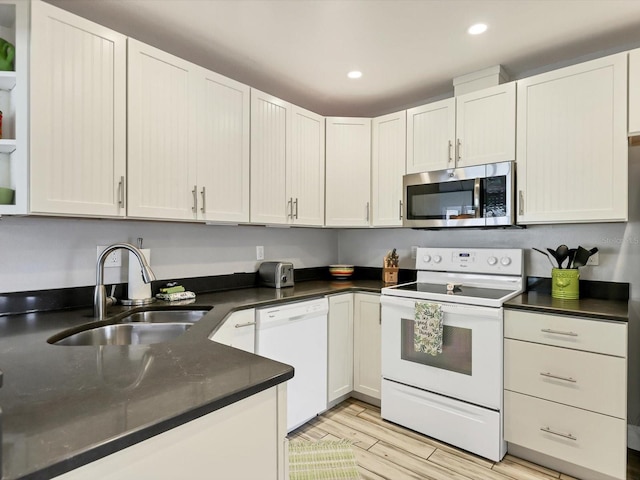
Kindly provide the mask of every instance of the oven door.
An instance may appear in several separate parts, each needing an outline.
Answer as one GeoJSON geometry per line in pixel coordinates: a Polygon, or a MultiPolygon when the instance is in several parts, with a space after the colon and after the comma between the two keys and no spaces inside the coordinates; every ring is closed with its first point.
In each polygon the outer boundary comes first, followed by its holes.
{"type": "Polygon", "coordinates": [[[382,309],[382,374],[383,378],[500,411],[503,385],[503,308],[495,308],[437,302],[443,307],[443,344],[442,353],[435,356],[417,351],[414,344],[414,319],[415,303],[422,300],[406,299],[383,295],[381,299],[382,309]]]}

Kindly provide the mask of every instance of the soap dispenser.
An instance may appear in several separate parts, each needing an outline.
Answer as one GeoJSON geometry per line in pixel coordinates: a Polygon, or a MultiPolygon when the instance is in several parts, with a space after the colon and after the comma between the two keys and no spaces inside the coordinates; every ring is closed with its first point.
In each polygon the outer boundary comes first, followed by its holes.
{"type": "MultiPolygon", "coordinates": [[[[128,299],[123,299],[121,303],[124,305],[143,305],[155,302],[156,298],[152,296],[151,289],[151,283],[145,283],[138,267],[139,262],[131,252],[129,252],[128,292],[128,299]]],[[[149,264],[150,264],[150,249],[142,249],[143,238],[137,238],[137,247],[142,253],[149,264]]]]}

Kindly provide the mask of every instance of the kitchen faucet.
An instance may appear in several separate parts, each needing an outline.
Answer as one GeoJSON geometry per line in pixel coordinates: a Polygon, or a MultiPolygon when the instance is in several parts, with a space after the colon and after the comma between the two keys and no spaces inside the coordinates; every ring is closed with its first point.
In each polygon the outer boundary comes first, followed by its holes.
{"type": "MultiPolygon", "coordinates": [[[[96,284],[94,292],[94,316],[99,320],[104,320],[107,308],[107,306],[114,303],[114,298],[106,296],[106,289],[104,285],[104,264],[107,256],[117,249],[124,249],[133,253],[140,262],[142,278],[145,283],[149,283],[156,278],[150,266],[141,251],[133,245],[126,243],[119,243],[108,246],[98,257],[96,268],[96,284]]],[[[129,268],[133,268],[130,264],[129,268]]]]}

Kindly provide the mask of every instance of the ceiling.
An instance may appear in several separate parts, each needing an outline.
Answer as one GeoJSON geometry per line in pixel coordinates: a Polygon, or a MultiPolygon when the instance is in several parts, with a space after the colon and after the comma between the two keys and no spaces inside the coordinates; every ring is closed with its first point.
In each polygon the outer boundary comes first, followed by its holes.
{"type": "Polygon", "coordinates": [[[520,78],[552,64],[559,65],[640,45],[640,0],[46,0],[56,5],[222,74],[321,114],[335,116],[374,116],[421,104],[427,100],[453,95],[452,78],[499,64],[503,66],[512,79],[520,78]],[[465,32],[475,22],[484,22],[490,27],[484,35],[472,36],[465,32]],[[352,69],[362,70],[363,78],[349,80],[345,74],[352,69]]]}

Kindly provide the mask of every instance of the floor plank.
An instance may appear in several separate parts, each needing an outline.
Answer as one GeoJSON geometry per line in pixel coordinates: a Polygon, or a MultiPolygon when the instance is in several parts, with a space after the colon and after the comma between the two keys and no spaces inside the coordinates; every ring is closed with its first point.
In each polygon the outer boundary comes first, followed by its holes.
{"type": "MultiPolygon", "coordinates": [[[[382,419],[379,408],[356,399],[348,399],[289,434],[289,438],[302,441],[337,440],[345,439],[352,441],[362,480],[579,480],[508,454],[501,462],[493,462],[382,419]]],[[[629,450],[627,480],[640,480],[640,453],[629,450]]]]}

